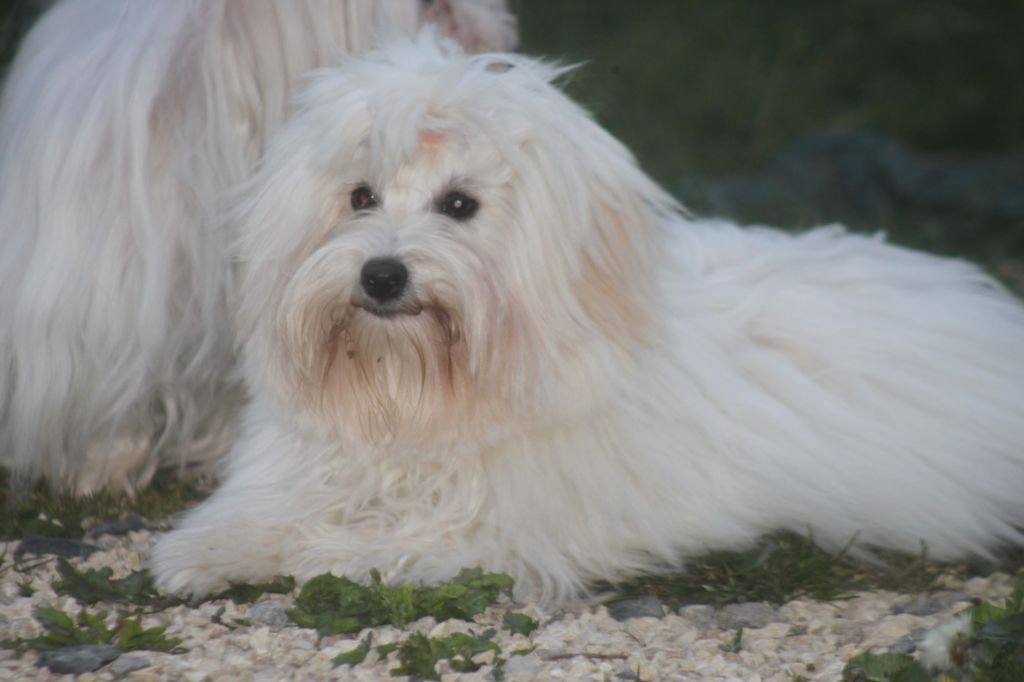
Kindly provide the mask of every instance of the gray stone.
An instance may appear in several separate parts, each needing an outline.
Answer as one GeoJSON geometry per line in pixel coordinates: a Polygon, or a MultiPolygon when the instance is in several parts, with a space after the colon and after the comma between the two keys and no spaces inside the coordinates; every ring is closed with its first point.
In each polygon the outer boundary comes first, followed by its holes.
{"type": "Polygon", "coordinates": [[[537,656],[540,660],[545,661],[559,660],[570,656],[565,648],[549,649],[539,648],[534,650],[533,655],[537,656]]]}
{"type": "Polygon", "coordinates": [[[678,612],[680,616],[698,628],[704,630],[716,625],[716,616],[715,609],[709,605],[698,604],[696,605],[688,605],[680,608],[678,612]]]}
{"type": "Polygon", "coordinates": [[[513,655],[508,658],[504,666],[503,671],[507,678],[519,675],[528,676],[533,680],[543,672],[543,665],[536,655],[513,655]]]}
{"type": "Polygon", "coordinates": [[[914,638],[909,636],[907,637],[903,637],[896,641],[890,648],[891,653],[910,655],[917,650],[917,643],[914,638]]]}
{"type": "Polygon", "coordinates": [[[85,558],[101,548],[97,546],[89,544],[76,539],[66,538],[56,538],[32,534],[25,537],[19,544],[14,553],[16,559],[26,554],[33,555],[55,555],[67,558],[85,558]]]}
{"type": "Polygon", "coordinates": [[[769,604],[764,602],[749,602],[745,603],[727,605],[720,610],[717,615],[717,625],[724,630],[729,630],[741,628],[761,628],[771,623],[779,621],[777,610],[769,604]]]}
{"type": "Polygon", "coordinates": [[[121,518],[114,519],[98,523],[92,526],[89,530],[89,534],[93,537],[97,537],[104,534],[117,535],[124,535],[129,532],[143,530],[145,527],[144,519],[136,513],[130,513],[121,518]]]}
{"type": "Polygon", "coordinates": [[[605,604],[610,616],[616,620],[622,621],[634,618],[649,617],[662,618],[665,612],[660,600],[652,596],[641,596],[612,601],[605,604]]]}
{"type": "Polygon", "coordinates": [[[135,654],[128,654],[121,656],[111,663],[108,669],[114,676],[119,678],[126,676],[131,673],[151,666],[151,662],[146,657],[135,654]]]}
{"type": "Polygon", "coordinates": [[[970,601],[970,596],[962,592],[943,590],[930,593],[919,594],[907,604],[899,605],[893,608],[894,613],[904,613],[919,617],[929,616],[949,609],[959,603],[970,601]]]}
{"type": "Polygon", "coordinates": [[[52,672],[62,674],[77,674],[94,671],[118,658],[121,652],[116,646],[105,644],[101,645],[85,645],[71,646],[42,653],[38,661],[39,666],[46,667],[52,672]]]}
{"type": "Polygon", "coordinates": [[[247,618],[255,624],[259,624],[266,625],[273,629],[279,629],[287,625],[289,621],[285,604],[279,601],[271,600],[263,600],[255,603],[247,610],[247,618]]]}

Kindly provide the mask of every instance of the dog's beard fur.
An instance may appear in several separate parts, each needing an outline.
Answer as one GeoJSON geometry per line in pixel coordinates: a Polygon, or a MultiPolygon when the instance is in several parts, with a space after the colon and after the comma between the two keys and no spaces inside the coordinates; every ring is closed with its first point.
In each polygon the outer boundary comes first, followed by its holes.
{"type": "Polygon", "coordinates": [[[489,395],[500,393],[500,368],[494,366],[517,355],[501,340],[512,321],[473,319],[474,311],[501,311],[499,295],[489,287],[495,282],[471,254],[447,261],[458,264],[458,270],[432,268],[428,258],[407,252],[403,255],[419,283],[412,298],[386,317],[376,315],[358,304],[358,283],[350,280],[364,260],[376,254],[349,254],[343,245],[326,244],[304,263],[284,291],[273,328],[277,351],[276,364],[288,386],[287,396],[305,407],[328,437],[353,439],[378,446],[407,447],[417,440],[449,441],[465,434],[461,427],[475,422],[486,409],[489,395]]]}

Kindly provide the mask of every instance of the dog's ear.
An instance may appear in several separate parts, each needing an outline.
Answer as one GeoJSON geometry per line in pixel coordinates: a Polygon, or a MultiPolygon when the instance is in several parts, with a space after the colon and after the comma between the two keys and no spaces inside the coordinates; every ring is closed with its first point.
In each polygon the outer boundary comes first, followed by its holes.
{"type": "Polygon", "coordinates": [[[540,278],[569,276],[568,280],[545,282],[548,291],[566,292],[570,297],[553,297],[550,304],[563,306],[558,313],[625,349],[632,350],[645,343],[654,331],[654,274],[658,269],[660,235],[677,209],[676,202],[639,169],[629,151],[574,105],[564,106],[567,101],[552,97],[552,110],[535,108],[518,149],[524,161],[519,180],[524,196],[522,203],[539,211],[531,222],[536,232],[534,239],[547,245],[548,270],[537,274],[540,278]]]}
{"type": "Polygon", "coordinates": [[[594,207],[592,229],[581,251],[576,293],[581,309],[590,321],[606,338],[624,348],[634,348],[647,342],[653,327],[653,297],[652,265],[657,256],[654,249],[652,234],[658,226],[651,224],[652,216],[648,211],[635,212],[633,207],[599,205],[594,207]]]}

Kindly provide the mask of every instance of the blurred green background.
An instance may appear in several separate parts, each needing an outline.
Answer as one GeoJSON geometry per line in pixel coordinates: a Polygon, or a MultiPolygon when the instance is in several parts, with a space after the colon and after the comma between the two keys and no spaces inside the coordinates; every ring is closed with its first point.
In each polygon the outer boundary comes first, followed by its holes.
{"type": "Polygon", "coordinates": [[[670,0],[622,1],[521,0],[513,3],[520,18],[523,51],[582,65],[570,78],[567,89],[634,150],[643,166],[699,214],[724,214],[744,222],[762,222],[797,227],[838,220],[864,230],[886,229],[897,242],[979,260],[1018,285],[1024,280],[1024,0],[925,0],[909,2],[874,0],[670,0]]]}
{"type": "MultiPolygon", "coordinates": [[[[1024,69],[1024,0],[785,0],[509,0],[520,21],[523,51],[582,66],[568,78],[567,89],[635,152],[644,167],[697,213],[726,215],[745,222],[767,222],[796,228],[837,219],[859,229],[887,229],[898,242],[981,260],[1005,277],[1024,281],[1024,69]]],[[[5,60],[42,0],[7,0],[0,10],[0,58],[5,60]]]]}
{"type": "Polygon", "coordinates": [[[864,128],[889,133],[922,150],[957,155],[994,154],[1024,148],[1024,1],[946,0],[897,1],[889,0],[649,0],[606,2],[587,0],[521,0],[514,4],[520,17],[524,51],[583,64],[570,89],[596,112],[601,120],[630,144],[654,174],[665,182],[696,167],[707,172],[726,172],[754,166],[796,136],[812,128],[864,128]]]}

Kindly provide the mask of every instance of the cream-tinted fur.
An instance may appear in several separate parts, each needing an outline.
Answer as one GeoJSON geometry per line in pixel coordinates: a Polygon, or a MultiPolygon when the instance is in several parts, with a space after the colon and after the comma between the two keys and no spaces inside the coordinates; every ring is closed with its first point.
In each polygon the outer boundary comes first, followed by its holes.
{"type": "Polygon", "coordinates": [[[326,63],[339,51],[363,52],[383,35],[410,34],[423,22],[432,22],[473,49],[505,49],[515,41],[515,27],[501,0],[117,0],[65,0],[44,16],[27,38],[8,77],[0,110],[0,415],[0,462],[25,480],[41,476],[86,494],[102,487],[131,490],[147,482],[158,464],[195,465],[217,458],[233,441],[242,392],[232,374],[236,353],[232,316],[236,306],[233,267],[222,216],[231,188],[249,176],[269,136],[285,119],[303,72],[326,63]]]}
{"type": "Polygon", "coordinates": [[[559,70],[514,54],[470,57],[426,34],[316,75],[296,116],[279,132],[235,215],[240,239],[240,327],[245,331],[244,373],[253,397],[219,489],[156,544],[151,564],[164,590],[196,594],[285,572],[304,579],[328,570],[363,580],[374,567],[396,582],[436,581],[474,564],[513,575],[520,595],[559,600],[577,594],[590,582],[680,565],[693,552],[749,546],[764,531],[789,527],[835,549],[851,541],[950,558],[982,553],[1022,540],[1024,473],[1024,306],[973,265],[910,251],[830,226],[799,235],[687,218],[614,140],[549,83],[559,70]],[[364,261],[393,257],[407,264],[411,282],[394,315],[374,315],[359,282],[364,261]],[[460,222],[439,209],[453,189],[480,201],[478,213],[460,222]],[[378,206],[356,212],[349,197],[361,185],[373,190],[378,206]]]}

